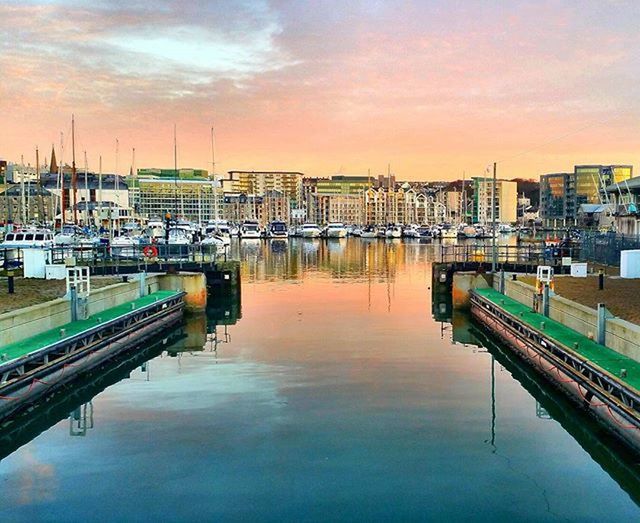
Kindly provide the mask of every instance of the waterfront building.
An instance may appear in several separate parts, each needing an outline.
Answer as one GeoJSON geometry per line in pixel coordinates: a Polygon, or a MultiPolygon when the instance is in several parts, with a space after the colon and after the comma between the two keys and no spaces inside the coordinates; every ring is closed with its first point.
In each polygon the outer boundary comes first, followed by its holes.
{"type": "Polygon", "coordinates": [[[577,211],[576,204],[575,177],[573,173],[551,173],[540,176],[540,209],[539,207],[540,218],[544,226],[553,228],[560,227],[564,227],[575,224],[577,211]]]}
{"type": "MultiPolygon", "coordinates": [[[[12,183],[31,183],[36,183],[38,179],[38,171],[35,166],[10,163],[6,167],[7,180],[12,183]]],[[[43,167],[40,170],[41,173],[47,169],[43,167]]]]}
{"type": "Polygon", "coordinates": [[[207,177],[193,175],[176,177],[163,174],[162,176],[139,175],[132,184],[136,189],[135,194],[134,207],[142,216],[151,217],[163,217],[167,212],[186,219],[200,222],[215,219],[224,219],[224,195],[220,187],[216,193],[218,200],[218,217],[215,216],[214,183],[207,177]]]}
{"type": "Polygon", "coordinates": [[[261,226],[265,226],[272,221],[282,221],[289,224],[291,217],[291,200],[287,193],[275,190],[268,190],[264,195],[262,199],[262,209],[260,219],[261,226]]]}
{"type": "Polygon", "coordinates": [[[54,194],[46,189],[35,184],[30,183],[24,187],[24,192],[20,184],[13,184],[9,185],[5,188],[1,188],[0,201],[0,222],[5,223],[11,222],[24,224],[33,222],[44,223],[53,221],[55,215],[56,203],[56,198],[54,194]]]}
{"type": "Polygon", "coordinates": [[[368,176],[358,176],[336,175],[329,178],[316,179],[316,188],[315,193],[320,194],[362,195],[363,192],[374,184],[375,178],[368,176]]]}
{"type": "MultiPolygon", "coordinates": [[[[111,202],[122,207],[126,208],[130,207],[128,184],[124,177],[111,174],[105,174],[87,173],[85,186],[85,173],[77,172],[77,202],[78,204],[84,201],[94,202],[98,201],[107,202],[111,202]]],[[[64,173],[64,196],[60,188],[59,174],[55,173],[46,173],[41,176],[41,186],[54,194],[58,201],[63,195],[65,203],[65,208],[70,209],[73,202],[73,193],[71,185],[71,174],[64,173]]]]}
{"type": "Polygon", "coordinates": [[[495,220],[499,223],[515,223],[517,219],[517,183],[505,180],[497,180],[495,191],[495,200],[492,206],[493,182],[492,178],[478,177],[473,177],[474,194],[473,207],[473,223],[490,223],[493,219],[493,210],[495,207],[495,220]]]}
{"type": "Polygon", "coordinates": [[[363,193],[359,194],[313,194],[310,198],[311,205],[308,209],[308,215],[313,222],[320,224],[326,224],[330,222],[341,222],[347,224],[361,224],[364,220],[364,216],[363,193]]]}
{"type": "Polygon", "coordinates": [[[258,221],[264,227],[268,222],[265,215],[264,196],[249,195],[238,193],[226,192],[223,196],[222,217],[225,219],[235,223],[241,223],[246,220],[258,221]]]}
{"type": "Polygon", "coordinates": [[[613,207],[614,224],[615,232],[628,236],[640,237],[640,177],[635,177],[616,183],[610,185],[605,189],[613,207]]]}
{"type": "Polygon", "coordinates": [[[228,172],[229,177],[224,189],[234,193],[251,194],[262,196],[266,195],[269,191],[276,191],[283,194],[289,199],[291,206],[296,207],[302,204],[302,185],[303,173],[294,171],[241,171],[236,170],[228,172]]]}
{"type": "Polygon", "coordinates": [[[615,183],[619,183],[629,179],[633,176],[633,169],[631,165],[576,165],[574,168],[576,207],[582,204],[591,204],[608,203],[608,196],[605,188],[610,185],[615,183]]]}

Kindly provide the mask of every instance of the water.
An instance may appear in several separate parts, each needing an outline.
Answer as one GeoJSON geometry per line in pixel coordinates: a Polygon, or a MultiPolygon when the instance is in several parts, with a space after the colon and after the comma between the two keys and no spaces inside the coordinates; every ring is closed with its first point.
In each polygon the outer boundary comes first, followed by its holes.
{"type": "Polygon", "coordinates": [[[98,381],[79,383],[77,392],[27,416],[0,440],[1,521],[64,520],[422,520],[638,520],[639,472],[635,459],[500,347],[484,341],[466,316],[455,315],[435,298],[436,315],[454,323],[437,323],[432,317],[431,274],[432,247],[415,243],[349,240],[333,241],[292,241],[289,246],[257,242],[233,247],[242,260],[242,295],[213,302],[207,316],[191,317],[184,330],[98,381]]]}

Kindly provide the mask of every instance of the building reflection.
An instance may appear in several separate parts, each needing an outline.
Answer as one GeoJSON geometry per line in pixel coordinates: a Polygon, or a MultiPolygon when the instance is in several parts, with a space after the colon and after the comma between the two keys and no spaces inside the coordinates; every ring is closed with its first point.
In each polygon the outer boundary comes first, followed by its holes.
{"type": "Polygon", "coordinates": [[[373,276],[377,279],[395,279],[397,273],[410,264],[427,260],[434,247],[414,241],[365,239],[352,238],[336,239],[311,239],[291,238],[287,241],[265,241],[261,240],[245,241],[234,241],[231,246],[230,257],[241,261],[241,273],[243,282],[288,280],[293,281],[302,281],[309,273],[320,273],[335,279],[373,276]]]}
{"type": "Polygon", "coordinates": [[[93,403],[90,401],[79,406],[70,413],[69,420],[70,424],[69,431],[70,436],[86,436],[87,431],[94,428],[93,409],[93,403]]]}

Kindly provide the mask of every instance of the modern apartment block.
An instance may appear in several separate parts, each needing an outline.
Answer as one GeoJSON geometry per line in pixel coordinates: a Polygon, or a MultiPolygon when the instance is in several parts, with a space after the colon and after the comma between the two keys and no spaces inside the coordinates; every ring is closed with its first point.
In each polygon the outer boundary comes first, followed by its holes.
{"type": "Polygon", "coordinates": [[[366,176],[358,176],[336,175],[328,179],[324,178],[316,180],[316,190],[317,194],[335,194],[350,195],[361,194],[375,184],[375,178],[366,176]]]}
{"type": "Polygon", "coordinates": [[[550,173],[540,177],[540,218],[545,226],[552,227],[563,227],[575,224],[576,216],[576,199],[575,178],[574,173],[550,173]]]}
{"type": "Polygon", "coordinates": [[[493,219],[494,208],[495,210],[495,220],[500,223],[515,223],[517,219],[517,182],[502,180],[497,180],[495,191],[495,202],[492,206],[493,182],[492,178],[477,177],[473,179],[474,196],[473,205],[473,219],[474,223],[490,223],[493,219]]]}
{"type": "Polygon", "coordinates": [[[555,227],[575,225],[580,207],[584,204],[602,204],[609,203],[610,198],[605,189],[616,182],[622,184],[633,176],[633,169],[631,165],[575,165],[573,173],[552,173],[541,176],[540,187],[540,217],[546,226],[555,227]]]}
{"type": "Polygon", "coordinates": [[[292,171],[229,171],[229,191],[236,193],[248,194],[261,196],[266,194],[271,191],[276,191],[285,195],[290,201],[291,205],[295,207],[302,200],[302,185],[303,173],[292,171]]]}

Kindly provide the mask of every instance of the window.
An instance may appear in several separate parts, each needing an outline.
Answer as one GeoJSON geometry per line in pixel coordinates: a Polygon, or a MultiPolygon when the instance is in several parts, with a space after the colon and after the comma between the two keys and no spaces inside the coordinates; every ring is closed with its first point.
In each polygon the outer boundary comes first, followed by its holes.
{"type": "Polygon", "coordinates": [[[7,234],[5,239],[8,243],[9,242],[14,240],[14,234],[10,233],[8,234],[7,234]]]}
{"type": "Polygon", "coordinates": [[[15,236],[15,240],[18,241],[23,241],[24,237],[24,234],[16,234],[15,236]]]}
{"type": "Polygon", "coordinates": [[[33,239],[34,235],[32,234],[26,234],[25,237],[25,241],[33,241],[33,239]]]}
{"type": "Polygon", "coordinates": [[[41,233],[35,235],[35,240],[37,241],[41,241],[45,240],[45,235],[41,233]]]}

